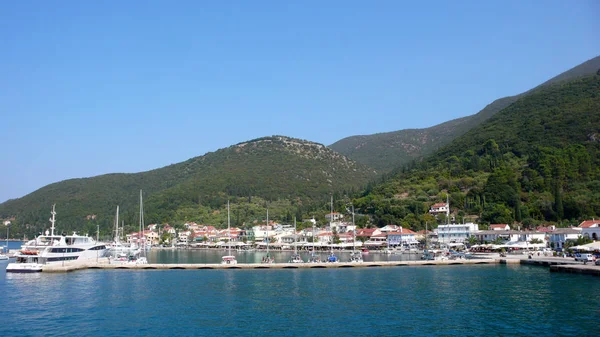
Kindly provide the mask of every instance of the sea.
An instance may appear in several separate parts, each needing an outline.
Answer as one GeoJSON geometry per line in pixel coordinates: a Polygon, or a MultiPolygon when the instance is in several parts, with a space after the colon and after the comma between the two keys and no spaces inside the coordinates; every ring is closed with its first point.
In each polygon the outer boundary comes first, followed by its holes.
{"type": "MultiPolygon", "coordinates": [[[[378,268],[247,270],[86,270],[60,274],[14,274],[5,272],[6,262],[0,265],[0,336],[321,336],[597,336],[600,319],[600,281],[595,276],[552,273],[545,267],[512,265],[407,266],[378,268]]],[[[157,250],[149,253],[149,262],[170,263],[202,262],[211,254],[207,251],[157,250]]],[[[246,260],[257,260],[259,253],[238,253],[238,261],[246,254],[246,260]]],[[[392,258],[384,255],[368,254],[374,258],[392,258]]]]}

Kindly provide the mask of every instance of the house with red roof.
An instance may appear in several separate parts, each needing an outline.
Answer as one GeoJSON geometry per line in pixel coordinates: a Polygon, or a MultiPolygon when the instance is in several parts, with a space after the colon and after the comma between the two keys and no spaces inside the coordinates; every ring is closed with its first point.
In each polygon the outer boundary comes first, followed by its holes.
{"type": "Polygon", "coordinates": [[[581,228],[582,232],[582,236],[587,237],[595,241],[600,239],[600,220],[596,220],[595,219],[591,220],[587,220],[582,222],[577,228],[581,228]]]}
{"type": "Polygon", "coordinates": [[[417,233],[407,228],[399,227],[399,230],[392,232],[387,232],[387,241],[388,247],[393,247],[400,246],[404,244],[408,244],[409,245],[418,243],[416,236],[417,233]]]}
{"type": "Polygon", "coordinates": [[[430,207],[429,213],[433,215],[443,214],[444,215],[449,216],[450,212],[449,203],[436,203],[430,207]]]}
{"type": "Polygon", "coordinates": [[[367,239],[367,240],[373,236],[373,235],[377,235],[382,233],[380,229],[378,228],[359,228],[356,233],[356,237],[359,238],[361,237],[367,239]]]}
{"type": "Polygon", "coordinates": [[[510,230],[510,226],[507,224],[490,224],[489,227],[490,230],[505,231],[506,231],[510,230]]]}

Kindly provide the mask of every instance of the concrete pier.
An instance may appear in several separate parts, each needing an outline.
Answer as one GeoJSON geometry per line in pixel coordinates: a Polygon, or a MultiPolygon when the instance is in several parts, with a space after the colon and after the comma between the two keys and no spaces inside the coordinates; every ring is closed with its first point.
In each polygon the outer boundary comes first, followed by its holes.
{"type": "Polygon", "coordinates": [[[412,261],[368,262],[358,263],[345,262],[339,263],[284,263],[262,264],[237,264],[233,265],[223,264],[142,264],[138,265],[134,264],[110,264],[105,261],[95,262],[70,263],[64,265],[45,265],[42,271],[56,273],[69,272],[77,270],[90,269],[129,270],[196,270],[219,269],[244,269],[248,270],[261,269],[307,269],[330,268],[362,268],[385,267],[417,266],[446,265],[466,265],[489,264],[495,264],[500,262],[494,259],[478,259],[466,260],[462,259],[460,260],[446,260],[440,261],[436,260],[412,261]]]}

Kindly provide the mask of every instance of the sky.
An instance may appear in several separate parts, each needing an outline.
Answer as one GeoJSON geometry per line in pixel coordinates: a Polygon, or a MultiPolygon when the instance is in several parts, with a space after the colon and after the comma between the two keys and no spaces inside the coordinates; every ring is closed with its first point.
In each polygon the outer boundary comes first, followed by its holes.
{"type": "Polygon", "coordinates": [[[21,197],[48,184],[62,180],[118,172],[138,172],[162,167],[248,140],[271,135],[284,135],[329,145],[345,137],[432,126],[451,119],[474,114],[497,98],[521,93],[599,54],[600,2],[594,0],[562,1],[341,1],[56,1],[0,1],[0,201],[21,197]]]}

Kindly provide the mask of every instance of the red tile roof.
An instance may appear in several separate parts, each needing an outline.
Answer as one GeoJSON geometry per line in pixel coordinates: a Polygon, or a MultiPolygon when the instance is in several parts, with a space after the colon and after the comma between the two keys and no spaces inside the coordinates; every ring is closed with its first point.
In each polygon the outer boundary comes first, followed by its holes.
{"type": "Polygon", "coordinates": [[[586,220],[588,221],[584,221],[577,227],[582,228],[599,227],[600,227],[600,220],[586,220]]]}
{"type": "Polygon", "coordinates": [[[435,208],[446,207],[447,205],[447,203],[437,203],[433,205],[432,204],[431,208],[435,208]]]}

